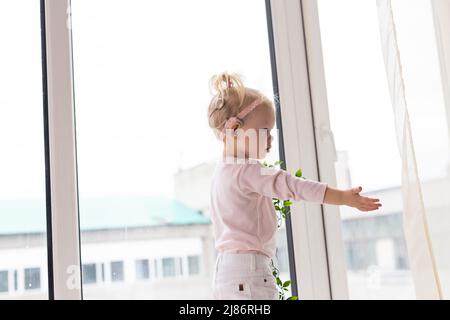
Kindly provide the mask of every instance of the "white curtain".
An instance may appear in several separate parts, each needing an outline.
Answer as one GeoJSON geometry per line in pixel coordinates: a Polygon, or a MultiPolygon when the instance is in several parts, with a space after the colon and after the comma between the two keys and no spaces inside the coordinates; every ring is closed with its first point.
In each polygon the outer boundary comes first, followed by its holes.
{"type": "Polygon", "coordinates": [[[417,299],[450,299],[450,233],[449,124],[450,114],[449,110],[450,40],[450,0],[377,0],[381,39],[388,84],[394,113],[398,146],[402,163],[403,221],[410,266],[414,281],[417,299]]]}

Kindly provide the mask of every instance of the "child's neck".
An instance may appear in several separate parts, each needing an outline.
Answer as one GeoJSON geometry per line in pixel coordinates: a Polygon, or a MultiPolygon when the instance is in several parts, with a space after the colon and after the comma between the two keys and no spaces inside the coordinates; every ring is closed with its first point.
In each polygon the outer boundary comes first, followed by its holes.
{"type": "Polygon", "coordinates": [[[223,151],[223,158],[229,158],[240,159],[245,160],[249,158],[247,154],[239,155],[238,152],[233,151],[231,150],[227,150],[226,147],[223,151]]]}
{"type": "Polygon", "coordinates": [[[237,156],[235,152],[226,152],[225,150],[223,151],[222,160],[223,162],[231,164],[236,164],[255,163],[259,163],[258,159],[252,158],[249,157],[248,154],[237,156]]]}

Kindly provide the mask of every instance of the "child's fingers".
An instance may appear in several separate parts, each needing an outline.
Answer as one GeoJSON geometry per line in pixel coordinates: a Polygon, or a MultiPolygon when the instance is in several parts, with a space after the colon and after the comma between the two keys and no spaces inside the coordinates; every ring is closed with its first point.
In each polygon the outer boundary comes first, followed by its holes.
{"type": "Polygon", "coordinates": [[[377,208],[366,207],[362,207],[358,210],[365,212],[367,212],[377,210],[377,208]]]}
{"type": "Polygon", "coordinates": [[[371,208],[378,208],[382,206],[380,203],[372,203],[370,204],[364,204],[363,206],[371,208]]]}
{"type": "Polygon", "coordinates": [[[376,208],[381,207],[381,203],[373,201],[372,199],[368,198],[364,199],[362,196],[359,202],[359,206],[363,207],[372,208],[376,208]]]}
{"type": "Polygon", "coordinates": [[[369,205],[361,205],[360,208],[361,211],[371,211],[379,209],[379,206],[380,208],[381,204],[371,204],[369,205]]]}
{"type": "Polygon", "coordinates": [[[378,203],[380,200],[375,198],[363,197],[361,197],[361,198],[363,202],[363,203],[368,204],[378,203]]]}

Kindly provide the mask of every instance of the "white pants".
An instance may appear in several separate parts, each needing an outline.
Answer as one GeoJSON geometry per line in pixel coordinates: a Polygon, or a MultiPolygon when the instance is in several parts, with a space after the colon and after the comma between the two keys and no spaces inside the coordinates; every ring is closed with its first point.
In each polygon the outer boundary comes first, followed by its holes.
{"type": "Polygon", "coordinates": [[[213,281],[213,298],[224,300],[278,300],[278,289],[274,278],[272,274],[271,259],[262,254],[256,253],[219,253],[216,260],[213,281]]]}

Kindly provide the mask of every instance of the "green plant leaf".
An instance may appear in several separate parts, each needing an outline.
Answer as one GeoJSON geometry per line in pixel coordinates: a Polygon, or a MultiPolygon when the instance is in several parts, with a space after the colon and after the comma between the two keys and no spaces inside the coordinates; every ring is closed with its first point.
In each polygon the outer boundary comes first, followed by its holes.
{"type": "Polygon", "coordinates": [[[282,286],[282,280],[281,282],[280,278],[277,277],[276,279],[277,285],[282,286]]]}
{"type": "Polygon", "coordinates": [[[298,297],[296,296],[292,296],[287,299],[288,300],[298,300],[298,297]]]}
{"type": "Polygon", "coordinates": [[[291,206],[292,205],[292,201],[288,200],[285,200],[283,203],[284,206],[291,206]]]}
{"type": "Polygon", "coordinates": [[[283,284],[283,287],[288,287],[291,283],[291,282],[289,279],[287,282],[286,280],[283,284]]]}
{"type": "Polygon", "coordinates": [[[299,169],[295,172],[295,176],[300,178],[301,176],[302,178],[302,171],[303,170],[299,169]]]}

